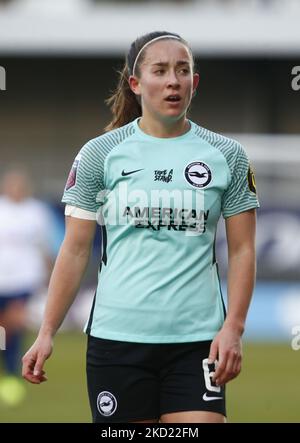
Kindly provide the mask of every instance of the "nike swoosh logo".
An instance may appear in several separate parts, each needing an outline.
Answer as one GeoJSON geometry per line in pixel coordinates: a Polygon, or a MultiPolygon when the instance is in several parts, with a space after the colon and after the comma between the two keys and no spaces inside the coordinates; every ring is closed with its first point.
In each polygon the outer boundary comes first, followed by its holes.
{"type": "Polygon", "coordinates": [[[133,171],[125,172],[123,168],[122,175],[122,176],[126,176],[139,171],[144,170],[142,169],[135,170],[133,171]]]}
{"type": "Polygon", "coordinates": [[[208,397],[206,391],[205,394],[203,396],[203,400],[205,401],[220,400],[223,398],[221,397],[208,397]]]}

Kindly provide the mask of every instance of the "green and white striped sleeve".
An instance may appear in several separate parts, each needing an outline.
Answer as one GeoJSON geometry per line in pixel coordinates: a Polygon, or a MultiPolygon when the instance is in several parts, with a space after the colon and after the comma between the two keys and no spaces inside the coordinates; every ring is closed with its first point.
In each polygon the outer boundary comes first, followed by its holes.
{"type": "Polygon", "coordinates": [[[241,145],[237,143],[236,148],[232,152],[236,159],[232,162],[232,157],[230,163],[231,181],[226,191],[224,192],[222,200],[222,213],[224,218],[232,216],[247,210],[259,207],[259,202],[257,196],[254,174],[246,153],[241,145]]]}
{"type": "Polygon", "coordinates": [[[100,204],[96,199],[98,193],[104,188],[103,179],[103,165],[100,166],[101,158],[97,153],[97,146],[91,141],[89,141],[81,148],[74,161],[69,174],[62,199],[62,202],[67,203],[66,212],[65,210],[66,215],[76,215],[75,206],[77,209],[77,213],[84,214],[82,211],[88,211],[93,219],[92,214],[96,214],[100,204]]]}

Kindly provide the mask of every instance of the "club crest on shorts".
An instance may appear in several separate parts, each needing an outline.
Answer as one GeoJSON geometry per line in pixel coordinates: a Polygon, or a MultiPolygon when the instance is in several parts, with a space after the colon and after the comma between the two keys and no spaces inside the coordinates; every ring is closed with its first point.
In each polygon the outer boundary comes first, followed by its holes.
{"type": "Polygon", "coordinates": [[[74,161],[68,177],[65,189],[67,190],[74,186],[76,183],[77,171],[81,156],[80,152],[75,159],[74,161]]]}
{"type": "Polygon", "coordinates": [[[116,410],[117,406],[117,401],[115,396],[111,393],[107,391],[103,391],[98,395],[97,400],[97,408],[100,413],[104,416],[110,416],[114,414],[116,410]]]}
{"type": "Polygon", "coordinates": [[[196,161],[191,163],[190,163],[185,167],[184,174],[185,178],[189,184],[196,187],[201,188],[208,186],[212,179],[212,174],[210,169],[208,165],[207,164],[203,162],[196,161]]]}

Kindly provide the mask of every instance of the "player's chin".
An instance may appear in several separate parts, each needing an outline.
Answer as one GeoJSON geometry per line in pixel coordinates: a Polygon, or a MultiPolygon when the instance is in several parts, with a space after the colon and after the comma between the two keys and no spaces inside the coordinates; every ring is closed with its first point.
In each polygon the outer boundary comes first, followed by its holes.
{"type": "Polygon", "coordinates": [[[177,102],[171,102],[165,101],[164,104],[164,110],[168,112],[182,112],[184,105],[182,100],[181,100],[177,102]]]}
{"type": "Polygon", "coordinates": [[[173,104],[170,105],[167,101],[167,106],[164,107],[164,111],[169,115],[174,115],[181,116],[187,112],[188,108],[188,106],[185,100],[182,100],[178,102],[172,105],[173,104]]]}
{"type": "Polygon", "coordinates": [[[185,114],[186,110],[186,109],[182,107],[177,107],[179,108],[169,108],[165,109],[163,114],[167,117],[174,117],[175,119],[178,118],[182,117],[185,114]]]}

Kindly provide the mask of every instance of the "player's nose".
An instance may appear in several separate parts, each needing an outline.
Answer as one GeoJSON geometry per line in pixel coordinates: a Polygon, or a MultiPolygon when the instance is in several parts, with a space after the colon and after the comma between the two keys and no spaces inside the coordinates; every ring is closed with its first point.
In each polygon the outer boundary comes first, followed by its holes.
{"type": "Polygon", "coordinates": [[[178,77],[176,71],[172,70],[169,70],[167,78],[167,84],[170,88],[170,86],[177,87],[180,85],[178,77]]]}

